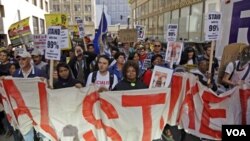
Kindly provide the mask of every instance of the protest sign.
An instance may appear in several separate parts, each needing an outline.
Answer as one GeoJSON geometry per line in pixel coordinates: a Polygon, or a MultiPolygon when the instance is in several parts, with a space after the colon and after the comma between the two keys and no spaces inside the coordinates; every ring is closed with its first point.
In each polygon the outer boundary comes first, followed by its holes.
{"type": "Polygon", "coordinates": [[[45,14],[46,27],[49,28],[47,27],[54,26],[61,26],[62,28],[63,29],[68,27],[68,22],[67,15],[65,14],[45,14]]]}
{"type": "Polygon", "coordinates": [[[118,31],[119,37],[119,41],[123,43],[132,42],[137,42],[137,33],[136,29],[122,29],[118,31]]]}
{"type": "Polygon", "coordinates": [[[8,33],[12,46],[18,46],[24,44],[28,43],[26,42],[31,42],[32,40],[31,33],[32,35],[30,28],[29,22],[29,18],[30,17],[26,18],[15,23],[14,23],[9,27],[8,32],[8,33]]]}
{"type": "Polygon", "coordinates": [[[209,12],[207,16],[206,15],[205,24],[205,40],[208,41],[219,40],[220,34],[221,20],[222,16],[221,13],[217,12],[209,12]]]}
{"type": "Polygon", "coordinates": [[[33,37],[34,48],[38,49],[42,54],[43,56],[46,46],[46,42],[47,38],[46,34],[34,34],[33,37]]]}
{"type": "Polygon", "coordinates": [[[173,70],[171,69],[159,66],[155,66],[153,72],[152,77],[151,79],[149,88],[165,87],[169,87],[172,77],[173,73],[173,70]]]}
{"type": "Polygon", "coordinates": [[[177,65],[180,63],[181,55],[182,53],[183,43],[179,42],[168,42],[167,50],[166,52],[165,61],[169,63],[171,68],[172,68],[174,64],[177,65]]]}
{"type": "Polygon", "coordinates": [[[148,70],[146,69],[151,68],[151,59],[144,59],[143,65],[143,69],[148,70]]]}
{"type": "Polygon", "coordinates": [[[249,12],[245,12],[250,10],[250,4],[249,0],[227,0],[223,2],[221,2],[221,5],[222,19],[221,28],[221,32],[223,39],[217,41],[216,44],[216,49],[215,53],[216,57],[220,59],[222,56],[224,47],[225,47],[230,44],[235,43],[241,43],[250,44],[250,38],[249,34],[250,26],[250,17],[249,12]]]}
{"type": "Polygon", "coordinates": [[[168,26],[167,33],[167,42],[175,42],[177,38],[178,32],[178,24],[168,24],[167,28],[168,26]]]}
{"type": "Polygon", "coordinates": [[[51,60],[60,60],[61,54],[61,27],[59,26],[52,26],[48,28],[47,40],[46,41],[45,58],[51,60]]]}
{"type": "Polygon", "coordinates": [[[136,25],[137,34],[137,38],[141,40],[145,39],[145,26],[140,25],[136,25]]]}
{"type": "Polygon", "coordinates": [[[62,50],[67,49],[69,48],[69,44],[70,44],[69,40],[69,36],[68,29],[61,29],[61,48],[62,50]]]}
{"type": "Polygon", "coordinates": [[[84,38],[85,33],[83,20],[78,17],[75,19],[78,26],[79,36],[79,38],[84,38]]]}

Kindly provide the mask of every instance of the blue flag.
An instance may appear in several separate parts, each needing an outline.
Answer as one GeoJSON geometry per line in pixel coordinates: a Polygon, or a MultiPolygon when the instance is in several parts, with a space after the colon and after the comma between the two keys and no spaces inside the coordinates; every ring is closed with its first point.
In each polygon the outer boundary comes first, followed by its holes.
{"type": "Polygon", "coordinates": [[[100,54],[100,49],[102,54],[103,52],[104,54],[105,46],[106,46],[105,43],[106,38],[107,34],[108,28],[107,20],[104,12],[102,12],[102,14],[98,30],[97,31],[95,34],[95,37],[93,41],[94,47],[95,48],[95,52],[96,54],[100,54]]]}

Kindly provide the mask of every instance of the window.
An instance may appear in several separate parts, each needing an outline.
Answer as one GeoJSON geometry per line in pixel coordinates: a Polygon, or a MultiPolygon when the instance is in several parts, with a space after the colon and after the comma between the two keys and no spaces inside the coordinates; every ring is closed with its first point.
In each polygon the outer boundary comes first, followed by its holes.
{"type": "Polygon", "coordinates": [[[48,12],[48,2],[46,0],[45,3],[46,12],[48,12]]]}
{"type": "Polygon", "coordinates": [[[91,12],[91,5],[85,5],[85,11],[87,12],[91,12]]]}
{"type": "Polygon", "coordinates": [[[40,8],[43,9],[44,8],[43,4],[43,0],[40,0],[40,8]]]}
{"type": "Polygon", "coordinates": [[[89,22],[93,21],[92,20],[90,16],[85,16],[85,21],[89,22]]]}
{"type": "Polygon", "coordinates": [[[37,0],[32,0],[32,2],[36,7],[37,5],[37,0]]]}
{"type": "Polygon", "coordinates": [[[74,6],[74,10],[77,11],[81,11],[81,8],[79,4],[75,4],[74,6]]]}
{"type": "Polygon", "coordinates": [[[0,5],[0,17],[5,17],[4,8],[4,6],[2,5],[0,5]]]}
{"type": "Polygon", "coordinates": [[[17,10],[18,15],[18,19],[20,22],[21,18],[20,10],[17,10]]]}
{"type": "Polygon", "coordinates": [[[60,9],[59,5],[54,5],[53,4],[52,9],[54,12],[59,12],[60,10],[60,9]]]}
{"type": "Polygon", "coordinates": [[[64,5],[63,10],[65,12],[70,12],[70,5],[64,5]]]}
{"type": "Polygon", "coordinates": [[[38,22],[38,18],[34,16],[32,17],[33,21],[33,28],[34,34],[39,34],[39,29],[38,22]]]}
{"type": "Polygon", "coordinates": [[[40,28],[41,34],[44,34],[45,32],[45,28],[44,19],[40,19],[40,28]]]}

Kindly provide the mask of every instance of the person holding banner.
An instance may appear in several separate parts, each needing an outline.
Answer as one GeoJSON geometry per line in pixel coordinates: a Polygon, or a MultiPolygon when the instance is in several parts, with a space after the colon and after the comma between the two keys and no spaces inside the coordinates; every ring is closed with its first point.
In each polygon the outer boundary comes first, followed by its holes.
{"type": "Polygon", "coordinates": [[[71,87],[76,86],[74,87],[79,88],[83,87],[80,81],[73,78],[73,76],[72,72],[70,68],[67,64],[62,62],[58,64],[56,70],[57,70],[58,78],[56,82],[55,82],[53,87],[54,89],[58,89],[62,88],[71,87]]]}
{"type": "Polygon", "coordinates": [[[108,67],[110,63],[110,60],[108,56],[104,55],[100,55],[97,62],[98,62],[98,71],[95,71],[89,74],[87,81],[86,86],[91,86],[89,85],[94,84],[99,88],[99,92],[105,91],[112,90],[118,82],[117,76],[108,71],[108,67]]]}
{"type": "Polygon", "coordinates": [[[136,64],[136,62],[132,60],[128,60],[124,65],[124,66],[122,70],[122,71],[124,78],[117,84],[113,90],[128,90],[141,89],[145,89],[147,88],[145,84],[139,79],[138,80],[139,72],[139,67],[137,62],[136,64]]]}
{"type": "Polygon", "coordinates": [[[180,61],[180,65],[186,66],[185,67],[189,72],[192,68],[193,69],[197,67],[197,62],[198,64],[196,53],[194,48],[192,47],[189,47],[185,48],[185,49],[183,53],[180,61]]]}
{"type": "Polygon", "coordinates": [[[233,88],[234,86],[241,85],[245,83],[250,84],[250,46],[246,46],[242,51],[240,55],[240,59],[236,61],[232,62],[229,63],[226,68],[225,73],[223,77],[222,82],[230,86],[229,87],[229,88],[233,88]]]}
{"type": "MultiPolygon", "coordinates": [[[[24,51],[17,55],[18,59],[19,57],[19,63],[20,69],[16,70],[16,71],[13,76],[14,77],[27,78],[31,78],[36,77],[47,78],[44,76],[46,76],[41,70],[35,67],[31,64],[31,56],[29,52],[25,51],[24,51]]],[[[26,121],[31,119],[27,118],[25,120],[23,117],[22,120],[24,122],[30,123],[30,125],[27,125],[21,129],[24,129],[21,132],[25,141],[34,141],[35,136],[35,132],[33,127],[32,122],[26,121]]]]}

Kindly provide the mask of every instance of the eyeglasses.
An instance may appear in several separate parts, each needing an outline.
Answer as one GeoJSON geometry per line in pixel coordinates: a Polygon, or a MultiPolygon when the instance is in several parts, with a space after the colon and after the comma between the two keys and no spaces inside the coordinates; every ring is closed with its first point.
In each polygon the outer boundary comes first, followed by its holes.
{"type": "Polygon", "coordinates": [[[161,45],[154,45],[154,47],[161,47],[161,45]]]}

